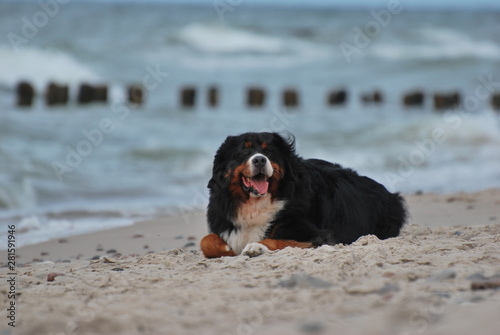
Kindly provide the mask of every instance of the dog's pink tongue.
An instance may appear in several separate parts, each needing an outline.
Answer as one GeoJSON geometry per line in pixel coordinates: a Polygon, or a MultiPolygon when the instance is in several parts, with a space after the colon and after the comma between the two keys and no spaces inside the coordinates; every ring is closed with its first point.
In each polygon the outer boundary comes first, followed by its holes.
{"type": "Polygon", "coordinates": [[[260,179],[255,178],[251,179],[251,186],[259,192],[259,194],[263,194],[267,193],[268,188],[269,184],[265,179],[260,179]]]}

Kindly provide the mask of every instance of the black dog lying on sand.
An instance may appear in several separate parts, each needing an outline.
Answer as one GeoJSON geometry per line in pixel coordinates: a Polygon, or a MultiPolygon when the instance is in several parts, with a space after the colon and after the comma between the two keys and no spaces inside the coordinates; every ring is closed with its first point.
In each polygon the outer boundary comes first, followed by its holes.
{"type": "Polygon", "coordinates": [[[351,243],[363,235],[373,234],[382,239],[398,236],[407,216],[404,199],[397,193],[391,193],[382,185],[367,177],[360,176],[353,170],[318,159],[303,159],[295,153],[294,138],[285,138],[276,133],[245,133],[238,136],[228,136],[215,155],[212,177],[208,184],[210,195],[207,216],[210,233],[201,240],[201,248],[206,258],[240,255],[257,256],[269,250],[281,249],[288,246],[306,248],[328,244],[351,243]]]}

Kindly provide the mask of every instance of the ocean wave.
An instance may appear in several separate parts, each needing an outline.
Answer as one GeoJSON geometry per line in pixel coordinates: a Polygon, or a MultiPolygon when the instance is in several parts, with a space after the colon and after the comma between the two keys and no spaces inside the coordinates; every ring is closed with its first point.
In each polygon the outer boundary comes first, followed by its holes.
{"type": "MultiPolygon", "coordinates": [[[[12,224],[16,225],[16,230],[19,235],[19,246],[39,243],[53,239],[88,233],[101,230],[105,227],[107,230],[116,227],[131,225],[136,222],[174,213],[172,210],[166,210],[158,207],[158,204],[148,204],[150,205],[130,206],[119,208],[115,206],[95,206],[92,208],[53,208],[47,211],[42,210],[26,211],[20,211],[0,212],[0,227],[6,228],[0,231],[0,238],[5,238],[7,231],[6,226],[12,224]]],[[[5,249],[7,246],[0,246],[0,250],[5,249]]]]}
{"type": "Polygon", "coordinates": [[[43,89],[49,81],[54,81],[62,83],[75,84],[84,81],[95,81],[100,78],[91,68],[70,55],[59,51],[30,47],[24,48],[17,52],[6,46],[0,46],[0,74],[0,85],[12,87],[18,82],[22,80],[27,80],[33,83],[39,90],[43,89]]]}
{"type": "Polygon", "coordinates": [[[478,40],[460,32],[449,29],[439,29],[423,28],[415,33],[419,38],[411,43],[401,41],[380,43],[374,44],[370,50],[373,55],[379,58],[390,60],[422,60],[429,61],[452,60],[468,59],[489,60],[500,60],[500,46],[492,41],[482,40],[478,40]]]}
{"type": "MultiPolygon", "coordinates": [[[[297,64],[311,63],[320,60],[331,59],[338,56],[331,47],[290,36],[281,36],[273,34],[266,34],[246,29],[217,24],[195,23],[186,26],[169,38],[171,44],[188,47],[193,52],[187,53],[183,50],[177,50],[176,56],[186,67],[200,69],[229,68],[247,69],[260,68],[284,68],[293,66],[297,64]]],[[[172,54],[172,48],[168,52],[172,54]]]]}
{"type": "MultiPolygon", "coordinates": [[[[108,229],[116,227],[125,226],[133,224],[135,219],[120,217],[122,218],[112,218],[104,219],[100,217],[93,218],[91,217],[79,220],[59,219],[50,219],[46,217],[37,215],[29,215],[11,223],[16,225],[19,238],[18,247],[47,241],[53,239],[88,233],[101,230],[104,225],[108,229]]],[[[5,233],[0,233],[0,237],[5,238],[5,233]]],[[[0,250],[6,249],[6,246],[0,246],[0,250]]]]}
{"type": "Polygon", "coordinates": [[[288,52],[288,45],[281,39],[227,26],[223,25],[195,23],[186,26],[179,31],[174,38],[174,41],[182,43],[198,51],[207,53],[228,54],[242,53],[263,54],[276,54],[288,52]]]}

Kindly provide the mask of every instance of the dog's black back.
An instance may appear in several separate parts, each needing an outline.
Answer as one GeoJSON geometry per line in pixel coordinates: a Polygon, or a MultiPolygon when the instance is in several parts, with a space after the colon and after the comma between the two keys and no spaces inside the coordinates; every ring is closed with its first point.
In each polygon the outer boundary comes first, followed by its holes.
{"type": "Polygon", "coordinates": [[[312,198],[308,216],[317,228],[333,230],[335,242],[344,243],[350,243],[363,235],[374,234],[381,239],[398,236],[400,230],[406,219],[406,212],[403,198],[398,194],[394,194],[387,191],[384,186],[367,177],[360,176],[353,170],[343,168],[339,165],[313,159],[304,161],[305,165],[310,167],[311,174],[312,198]]]}

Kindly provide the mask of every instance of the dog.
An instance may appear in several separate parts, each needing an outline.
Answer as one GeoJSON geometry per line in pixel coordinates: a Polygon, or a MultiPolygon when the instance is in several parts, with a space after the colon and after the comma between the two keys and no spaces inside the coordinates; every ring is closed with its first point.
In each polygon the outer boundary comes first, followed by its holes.
{"type": "Polygon", "coordinates": [[[200,247],[206,258],[242,255],[254,257],[269,251],[289,247],[310,248],[328,244],[350,244],[363,235],[373,234],[382,239],[397,237],[407,218],[407,212],[404,198],[398,193],[391,193],[382,185],[370,178],[359,175],[353,170],[320,159],[303,159],[295,153],[295,138],[291,135],[281,135],[277,133],[249,133],[226,137],[216,153],[213,164],[212,177],[208,184],[210,194],[207,215],[209,234],[201,240],[200,247]]]}

